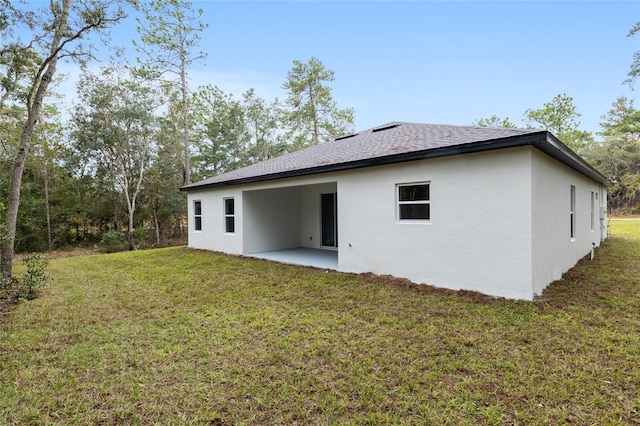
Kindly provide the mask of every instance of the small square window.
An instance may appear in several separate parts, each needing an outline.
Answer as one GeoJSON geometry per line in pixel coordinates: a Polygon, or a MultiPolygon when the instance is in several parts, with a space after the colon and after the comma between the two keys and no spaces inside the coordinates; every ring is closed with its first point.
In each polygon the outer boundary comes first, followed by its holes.
{"type": "Polygon", "coordinates": [[[398,220],[403,221],[426,221],[430,220],[430,183],[418,183],[420,184],[398,185],[398,220]]]}

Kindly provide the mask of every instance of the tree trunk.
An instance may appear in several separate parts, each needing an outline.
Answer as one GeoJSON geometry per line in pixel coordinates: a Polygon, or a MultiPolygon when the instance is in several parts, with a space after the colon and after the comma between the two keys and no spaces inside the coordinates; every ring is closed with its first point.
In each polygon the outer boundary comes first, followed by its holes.
{"type": "Polygon", "coordinates": [[[160,247],[161,243],[160,238],[160,231],[158,217],[158,212],[156,208],[153,209],[153,214],[155,229],[156,247],[160,247]]]}
{"type": "Polygon", "coordinates": [[[178,238],[182,241],[184,239],[184,235],[182,227],[182,216],[180,212],[176,213],[176,214],[173,232],[173,238],[178,238]]]}
{"type": "Polygon", "coordinates": [[[48,164],[48,149],[46,140],[46,136],[43,129],[42,135],[43,145],[44,166],[43,170],[44,178],[45,208],[46,215],[47,229],[48,251],[52,251],[52,242],[51,219],[50,214],[49,191],[48,164]]]}
{"type": "Polygon", "coordinates": [[[311,106],[312,113],[312,117],[311,117],[313,125],[313,140],[311,145],[318,145],[319,141],[318,117],[318,115],[316,108],[316,100],[314,94],[313,88],[310,84],[309,89],[309,98],[311,106]]]}
{"type": "Polygon", "coordinates": [[[41,113],[44,99],[51,81],[55,73],[62,38],[66,31],[71,0],[63,0],[60,20],[52,41],[49,57],[45,59],[33,82],[27,107],[27,119],[23,128],[19,148],[13,166],[10,179],[7,208],[5,222],[7,237],[0,250],[0,273],[8,277],[12,275],[13,258],[14,254],[17,218],[19,208],[21,184],[26,160],[28,156],[31,141],[37,121],[41,113]]]}
{"type": "Polygon", "coordinates": [[[128,231],[128,235],[129,251],[131,251],[135,250],[134,235],[134,212],[131,208],[129,211],[128,231]]]}
{"type": "Polygon", "coordinates": [[[7,207],[5,220],[6,238],[2,245],[0,253],[0,272],[5,276],[10,277],[12,274],[12,270],[17,219],[20,197],[21,182],[24,170],[24,165],[27,157],[30,144],[31,135],[35,124],[35,120],[28,120],[23,131],[21,139],[20,147],[16,155],[10,179],[7,207]]]}
{"type": "Polygon", "coordinates": [[[128,215],[127,239],[129,246],[129,251],[133,251],[135,249],[134,242],[134,219],[135,203],[136,193],[130,198],[129,187],[129,182],[124,165],[121,161],[119,164],[119,166],[122,172],[122,177],[123,181],[121,183],[127,204],[128,215]]]}
{"type": "MultiPolygon", "coordinates": [[[[183,110],[183,126],[185,165],[184,181],[185,185],[191,184],[190,165],[189,133],[188,120],[188,90],[186,78],[187,78],[186,71],[186,61],[185,56],[181,55],[180,73],[182,94],[183,110]]],[[[183,36],[181,33],[181,46],[184,46],[185,41],[183,36]]]]}

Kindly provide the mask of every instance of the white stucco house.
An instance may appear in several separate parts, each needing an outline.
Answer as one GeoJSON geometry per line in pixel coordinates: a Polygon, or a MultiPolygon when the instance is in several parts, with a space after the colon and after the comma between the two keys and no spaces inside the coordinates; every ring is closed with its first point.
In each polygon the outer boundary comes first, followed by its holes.
{"type": "Polygon", "coordinates": [[[182,187],[188,196],[189,247],[337,269],[345,272],[386,274],[440,287],[478,291],[489,295],[531,300],[607,237],[606,221],[607,179],[547,131],[393,122],[182,187]]]}

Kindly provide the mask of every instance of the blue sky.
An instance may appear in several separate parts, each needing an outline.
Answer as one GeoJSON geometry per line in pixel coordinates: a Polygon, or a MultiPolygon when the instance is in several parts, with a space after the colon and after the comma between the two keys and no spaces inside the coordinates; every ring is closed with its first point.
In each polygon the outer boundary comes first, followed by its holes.
{"type": "MultiPolygon", "coordinates": [[[[564,93],[574,98],[584,130],[598,131],[601,118],[620,94],[637,99],[639,87],[634,91],[624,84],[634,51],[640,50],[640,35],[628,39],[627,32],[640,18],[640,2],[512,1],[485,2],[375,1],[296,1],[194,1],[194,6],[204,10],[203,20],[210,26],[202,35],[202,48],[208,55],[204,63],[195,65],[191,72],[191,89],[201,84],[212,84],[237,96],[252,86],[260,96],[268,100],[286,97],[281,87],[294,59],[305,61],[314,55],[336,74],[331,86],[339,107],[355,109],[356,129],[360,130],[395,120],[466,125],[477,119],[495,114],[521,125],[524,110],[540,108],[557,94],[564,93]]],[[[130,18],[115,33],[114,41],[124,44],[136,36],[134,18],[130,18]]],[[[134,56],[133,48],[129,47],[129,55],[134,56]]]]}

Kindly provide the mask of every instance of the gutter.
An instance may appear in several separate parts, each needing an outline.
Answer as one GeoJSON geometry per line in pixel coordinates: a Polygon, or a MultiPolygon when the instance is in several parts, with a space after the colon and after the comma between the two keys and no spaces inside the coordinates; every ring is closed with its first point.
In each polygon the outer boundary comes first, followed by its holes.
{"type": "Polygon", "coordinates": [[[550,156],[579,172],[608,187],[612,184],[607,178],[590,165],[583,159],[572,151],[551,133],[547,131],[547,139],[542,143],[534,144],[533,146],[550,156]]]}

